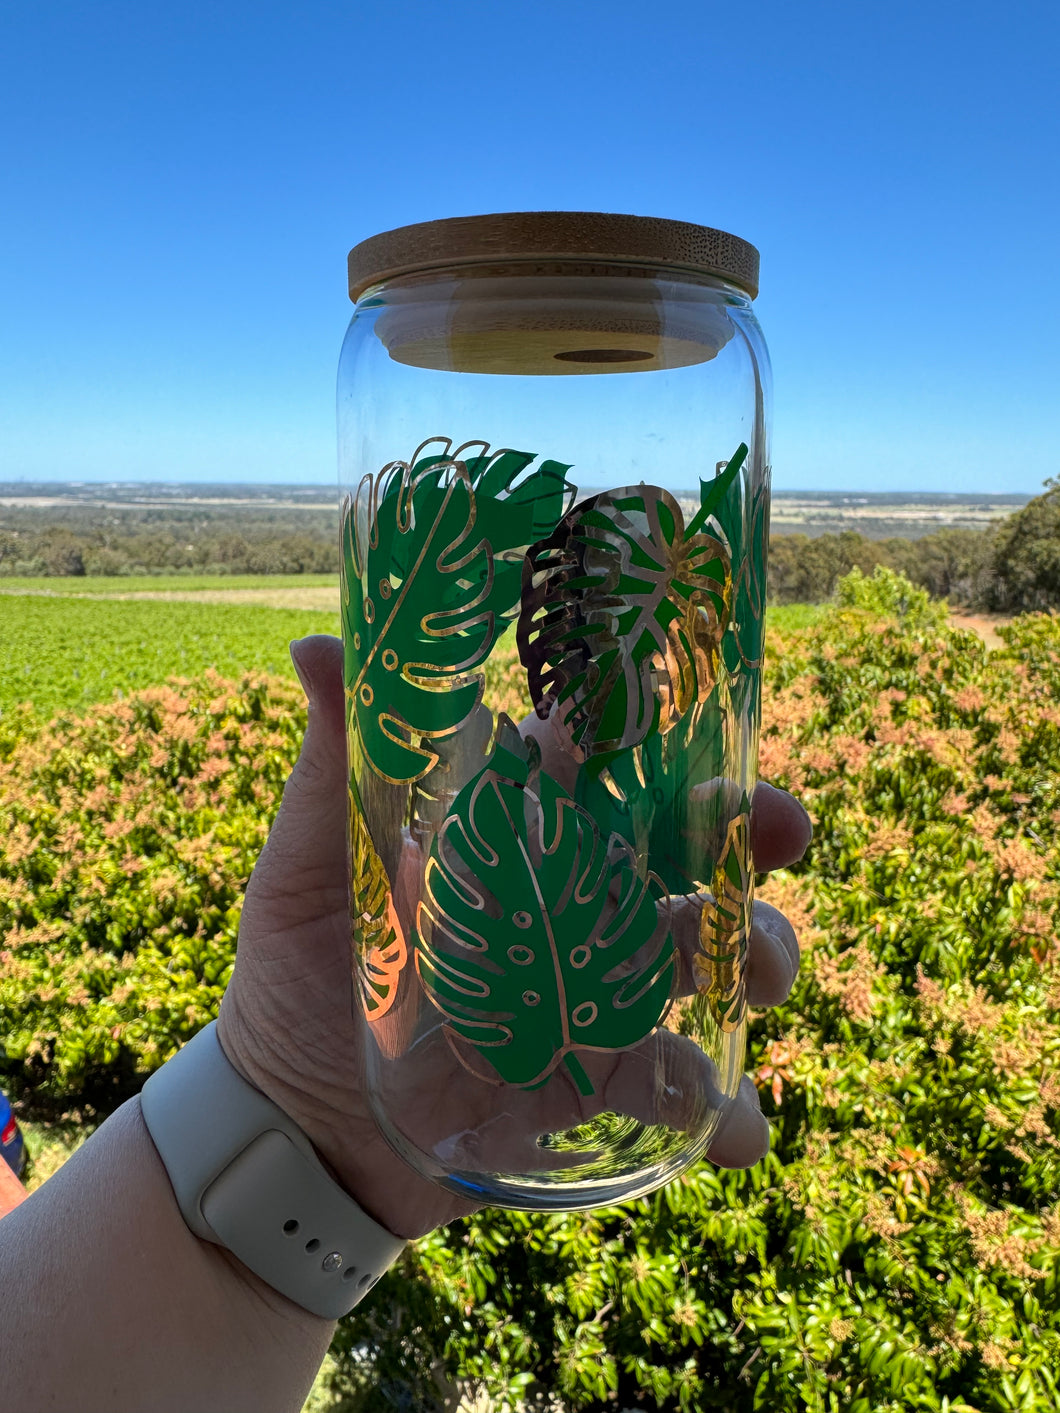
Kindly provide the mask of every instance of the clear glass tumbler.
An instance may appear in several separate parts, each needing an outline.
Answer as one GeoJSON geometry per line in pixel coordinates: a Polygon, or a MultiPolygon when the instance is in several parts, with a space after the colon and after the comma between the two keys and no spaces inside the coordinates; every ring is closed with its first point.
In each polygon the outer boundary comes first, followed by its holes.
{"type": "Polygon", "coordinates": [[[342,607],[348,721],[353,973],[367,1022],[372,1102],[388,1142],[423,1174],[464,1196],[509,1207],[564,1210],[624,1200],[655,1188],[703,1155],[743,1072],[745,1040],[744,976],[753,881],[748,809],[756,773],[769,497],[768,356],[750,303],[757,292],[758,252],[738,237],[682,222],[588,213],[512,213],[407,226],[360,243],[349,255],[354,315],[342,350],[338,393],[340,472],[344,497],[342,607]]]}

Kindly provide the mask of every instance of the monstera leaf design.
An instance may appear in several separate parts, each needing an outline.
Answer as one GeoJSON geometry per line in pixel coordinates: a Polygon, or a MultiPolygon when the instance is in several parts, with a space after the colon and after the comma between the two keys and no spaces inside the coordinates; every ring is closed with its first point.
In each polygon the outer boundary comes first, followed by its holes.
{"type": "Polygon", "coordinates": [[[696,534],[708,523],[712,521],[719,527],[732,552],[734,546],[729,534],[735,519],[731,512],[733,507],[737,508],[737,517],[742,503],[739,475],[748,454],[748,446],[742,442],[730,461],[718,463],[718,472],[712,480],[700,482],[700,507],[685,533],[696,534]],[[736,496],[731,494],[735,484],[736,496]]]}
{"type": "Polygon", "coordinates": [[[668,902],[655,880],[639,878],[634,853],[620,838],[602,839],[591,817],[541,768],[537,745],[503,729],[489,765],[463,789],[431,849],[417,922],[417,968],[426,992],[448,1023],[446,1030],[458,1056],[481,1077],[529,1088],[540,1086],[562,1062],[585,1095],[594,1091],[575,1049],[622,1050],[638,1044],[661,1022],[670,1005],[675,968],[668,902]]]}
{"type": "Polygon", "coordinates": [[[741,717],[757,711],[761,665],[763,660],[765,600],[769,518],[769,479],[767,473],[759,484],[746,488],[742,479],[733,473],[744,461],[747,449],[744,445],[713,481],[702,483],[702,507],[696,521],[712,520],[730,548],[733,569],[730,626],[723,643],[724,664],[731,680],[734,706],[741,717]]]}
{"type": "Polygon", "coordinates": [[[519,627],[520,651],[538,713],[545,717],[556,703],[576,743],[591,757],[608,757],[637,745],[655,731],[668,732],[694,702],[705,702],[717,680],[720,645],[728,622],[731,581],[730,551],[721,539],[698,528],[706,519],[701,510],[686,532],[680,505],[666,490],[642,485],[590,498],[565,517],[553,535],[530,548],[524,570],[523,606],[519,627]]]}
{"type": "Polygon", "coordinates": [[[730,720],[726,682],[721,682],[717,693],[705,704],[696,703],[674,731],[652,734],[645,742],[613,758],[599,774],[582,770],[577,776],[576,797],[602,827],[625,838],[672,895],[709,888],[734,802],[726,788],[726,735],[730,720]]]}
{"type": "Polygon", "coordinates": [[[769,486],[767,481],[748,496],[746,545],[740,559],[740,567],[734,583],[733,646],[734,652],[730,670],[737,670],[736,657],[744,670],[757,674],[763,662],[764,620],[769,517],[769,486]]]}
{"type": "Polygon", "coordinates": [[[348,813],[350,840],[351,877],[351,912],[354,973],[358,980],[366,1015],[370,1022],[388,1013],[396,998],[398,982],[408,958],[407,945],[394,913],[389,880],[356,802],[351,794],[348,813]]]}
{"type": "Polygon", "coordinates": [[[532,537],[555,526],[570,498],[562,464],[548,461],[514,485],[534,454],[504,451],[491,456],[481,442],[450,451],[450,442],[438,439],[421,447],[410,463],[396,462],[362,481],[355,496],[344,505],[342,585],[348,714],[364,761],[382,780],[402,785],[421,778],[439,758],[431,743],[456,731],[478,704],[482,693],[482,665],[519,601],[522,554],[532,537]]]}
{"type": "Polygon", "coordinates": [[[700,994],[704,995],[721,1030],[727,1033],[738,1029],[743,1022],[746,1010],[745,975],[753,878],[750,844],[750,803],[744,795],[740,813],[730,820],[725,843],[714,869],[712,897],[705,902],[700,916],[699,947],[693,956],[693,979],[700,994]]]}
{"type": "Polygon", "coordinates": [[[474,493],[478,533],[490,545],[494,580],[493,593],[497,602],[505,604],[505,615],[518,606],[521,588],[522,563],[527,546],[540,536],[551,533],[570,505],[574,489],[565,480],[571,465],[547,459],[521,481],[517,479],[533,462],[534,454],[504,449],[491,454],[487,442],[469,442],[450,452],[448,439],[436,438],[415,453],[412,464],[418,470],[462,463],[474,493]],[[428,447],[429,454],[420,455],[428,447]]]}
{"type": "MultiPolygon", "coordinates": [[[[716,861],[721,854],[729,821],[739,808],[739,792],[733,781],[743,776],[748,739],[733,711],[731,656],[737,653],[737,667],[745,674],[734,639],[740,625],[731,618],[722,640],[722,655],[727,671],[719,672],[717,684],[705,700],[696,699],[676,722],[661,715],[662,726],[630,749],[591,763],[596,767],[579,773],[575,798],[607,828],[625,837],[672,894],[710,888],[716,861]]],[[[765,533],[761,514],[744,534],[742,473],[748,449],[742,444],[728,463],[719,463],[718,475],[701,483],[700,506],[684,531],[686,540],[709,530],[730,548],[733,573],[730,603],[738,601],[741,584],[755,582],[745,562],[744,544],[754,553],[755,536],[765,533]]],[[[747,645],[752,647],[750,635],[761,622],[761,603],[743,604],[741,623],[747,624],[747,645]]]]}

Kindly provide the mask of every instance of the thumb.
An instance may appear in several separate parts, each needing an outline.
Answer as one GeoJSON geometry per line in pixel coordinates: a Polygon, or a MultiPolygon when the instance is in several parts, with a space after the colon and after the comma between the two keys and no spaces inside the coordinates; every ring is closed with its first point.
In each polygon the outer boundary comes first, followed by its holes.
{"type": "Polygon", "coordinates": [[[346,761],[345,732],[345,697],[343,677],[343,647],[340,639],[324,635],[315,635],[291,642],[291,659],[308,700],[308,726],[303,748],[292,778],[322,769],[330,778],[338,765],[345,779],[346,761]]]}
{"type": "Polygon", "coordinates": [[[292,658],[309,700],[308,723],[299,757],[285,787],[282,802],[247,888],[241,916],[234,971],[222,1001],[218,1032],[226,1053],[243,1076],[279,1103],[312,1136],[329,1137],[329,1122],[322,1115],[332,1101],[342,1111],[344,1096],[332,1081],[335,1074],[357,1073],[359,1034],[355,1027],[350,956],[349,884],[346,837],[347,778],[344,721],[343,650],[340,640],[321,636],[292,643],[292,658]]]}
{"type": "Polygon", "coordinates": [[[247,906],[283,904],[283,915],[270,918],[272,926],[289,926],[345,908],[347,893],[346,846],[346,812],[347,778],[342,642],[338,639],[321,635],[294,641],[291,646],[292,659],[308,699],[308,723],[300,754],[284,789],[282,803],[248,889],[247,906]]]}

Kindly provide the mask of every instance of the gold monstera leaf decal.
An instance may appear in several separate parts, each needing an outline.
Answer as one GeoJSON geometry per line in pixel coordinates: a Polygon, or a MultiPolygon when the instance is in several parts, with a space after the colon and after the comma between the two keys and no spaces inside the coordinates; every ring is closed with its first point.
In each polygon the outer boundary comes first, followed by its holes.
{"type": "Polygon", "coordinates": [[[399,980],[408,959],[407,945],[393,906],[390,881],[351,791],[349,802],[351,872],[351,914],[354,967],[368,1021],[380,1020],[391,1008],[396,1000],[399,980]]]}
{"type": "Polygon", "coordinates": [[[717,683],[721,645],[729,620],[732,574],[729,548],[719,536],[707,531],[702,513],[686,528],[680,503],[665,489],[643,485],[592,497],[569,513],[551,536],[531,547],[526,560],[519,644],[533,699],[541,717],[558,709],[575,742],[590,757],[612,755],[639,745],[655,732],[667,733],[693,704],[706,702],[717,683]]]}
{"type": "Polygon", "coordinates": [[[725,840],[714,869],[712,896],[704,903],[699,920],[699,947],[693,956],[693,979],[700,994],[705,996],[715,1019],[723,1032],[732,1032],[742,1025],[746,1011],[745,978],[753,878],[751,855],[750,805],[745,795],[740,813],[729,820],[725,840]]]}

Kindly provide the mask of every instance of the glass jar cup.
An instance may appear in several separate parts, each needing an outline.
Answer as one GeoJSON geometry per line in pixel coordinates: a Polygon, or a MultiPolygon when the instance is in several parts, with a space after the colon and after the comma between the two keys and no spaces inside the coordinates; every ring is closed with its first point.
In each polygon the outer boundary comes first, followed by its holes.
{"type": "Polygon", "coordinates": [[[758,252],[738,238],[690,223],[589,213],[512,213],[411,226],[366,240],[349,254],[352,318],[340,361],[338,399],[354,977],[367,1025],[372,1106],[388,1142],[420,1172],[460,1195],[511,1207],[562,1210],[624,1200],[655,1188],[702,1156],[739,1084],[745,1052],[745,968],[753,884],[749,815],[756,770],[769,496],[768,355],[750,303],[757,292],[758,252]]]}

